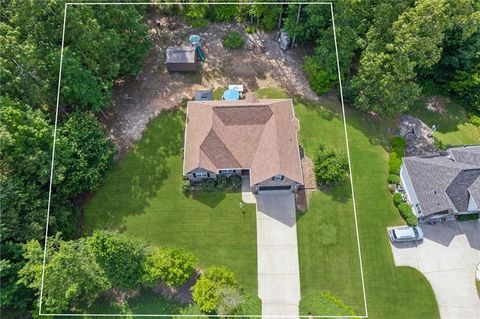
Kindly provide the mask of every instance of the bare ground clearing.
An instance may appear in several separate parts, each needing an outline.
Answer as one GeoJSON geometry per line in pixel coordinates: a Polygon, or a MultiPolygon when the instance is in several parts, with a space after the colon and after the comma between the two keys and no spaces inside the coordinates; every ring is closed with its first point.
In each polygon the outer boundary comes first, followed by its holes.
{"type": "Polygon", "coordinates": [[[181,103],[182,99],[192,98],[194,90],[201,88],[213,89],[231,84],[243,84],[249,92],[264,87],[277,87],[285,89],[291,96],[296,95],[309,100],[331,102],[336,100],[336,96],[319,97],[309,88],[307,80],[301,68],[301,62],[305,52],[301,49],[290,50],[285,53],[280,50],[276,42],[277,32],[264,33],[260,31],[252,35],[245,34],[243,25],[227,24],[210,24],[205,28],[193,29],[180,17],[166,18],[153,13],[147,18],[153,42],[153,47],[146,57],[142,73],[136,78],[116,82],[112,105],[106,112],[108,119],[101,116],[118,148],[120,156],[140,137],[148,122],[163,110],[175,107],[181,103]],[[202,41],[202,48],[206,55],[206,61],[202,63],[202,71],[195,73],[169,73],[164,65],[166,48],[171,45],[188,44],[189,34],[200,34],[202,41]],[[222,45],[222,37],[233,29],[246,35],[245,48],[240,50],[225,49],[222,45]],[[156,20],[160,21],[161,27],[156,26],[156,20]]]}

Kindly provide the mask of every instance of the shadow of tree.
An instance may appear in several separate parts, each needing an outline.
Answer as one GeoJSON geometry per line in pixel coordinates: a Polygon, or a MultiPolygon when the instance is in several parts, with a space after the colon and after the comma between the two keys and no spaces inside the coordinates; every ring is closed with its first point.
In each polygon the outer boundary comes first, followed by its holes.
{"type": "Polygon", "coordinates": [[[179,109],[163,112],[156,118],[150,122],[141,139],[127,155],[119,161],[108,175],[105,182],[95,194],[86,207],[86,227],[87,231],[97,228],[116,228],[125,216],[143,213],[145,208],[149,205],[149,201],[163,185],[170,173],[168,162],[169,157],[180,154],[183,146],[184,113],[179,109]]]}

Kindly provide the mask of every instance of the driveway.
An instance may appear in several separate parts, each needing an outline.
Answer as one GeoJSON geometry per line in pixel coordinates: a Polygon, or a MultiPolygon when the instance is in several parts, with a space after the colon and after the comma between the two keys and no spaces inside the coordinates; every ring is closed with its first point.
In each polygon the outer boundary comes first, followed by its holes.
{"type": "Polygon", "coordinates": [[[409,266],[421,271],[431,285],[439,308],[441,318],[448,319],[480,319],[480,302],[475,285],[475,275],[476,265],[480,260],[480,221],[460,222],[452,221],[434,225],[420,225],[426,235],[424,241],[418,244],[406,243],[391,245],[396,266],[409,266]]]}
{"type": "Polygon", "coordinates": [[[298,316],[299,312],[300,290],[300,282],[296,226],[295,201],[293,193],[288,191],[264,191],[256,195],[257,207],[257,247],[259,296],[262,301],[262,316],[273,318],[283,316],[298,316]]]}

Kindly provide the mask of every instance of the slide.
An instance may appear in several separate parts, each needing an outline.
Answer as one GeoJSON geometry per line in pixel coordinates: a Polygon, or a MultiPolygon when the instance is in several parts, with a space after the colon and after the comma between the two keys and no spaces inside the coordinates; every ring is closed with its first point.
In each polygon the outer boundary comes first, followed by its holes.
{"type": "Polygon", "coordinates": [[[205,61],[205,56],[203,51],[200,46],[197,46],[196,49],[199,57],[202,62],[205,61]]]}

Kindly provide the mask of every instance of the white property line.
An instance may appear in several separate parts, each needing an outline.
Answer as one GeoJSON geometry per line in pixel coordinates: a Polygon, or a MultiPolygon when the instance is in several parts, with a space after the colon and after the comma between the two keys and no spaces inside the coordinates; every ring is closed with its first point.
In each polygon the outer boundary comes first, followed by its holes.
{"type": "MultiPolygon", "coordinates": [[[[68,5],[158,5],[179,4],[183,5],[198,4],[215,4],[219,5],[234,4],[252,5],[254,3],[238,2],[199,2],[193,3],[171,2],[156,3],[146,2],[86,2],[82,3],[76,2],[66,2],[64,8],[64,14],[62,35],[59,74],[57,93],[56,108],[54,125],[51,168],[45,234],[44,252],[39,303],[39,316],[76,317],[170,317],[174,316],[179,317],[226,317],[219,315],[183,315],[161,314],[86,314],[72,313],[52,314],[42,313],[42,307],[45,272],[50,209],[51,207],[51,196],[52,192],[56,137],[60,96],[64,46],[66,23],[67,11],[68,5]]],[[[359,235],[357,215],[350,155],[342,87],[340,67],[332,2],[255,2],[255,4],[270,4],[274,5],[283,4],[305,4],[330,5],[334,38],[337,67],[344,128],[347,151],[347,157],[349,169],[356,234],[360,268],[365,311],[365,315],[358,316],[312,315],[285,316],[281,315],[230,315],[227,317],[236,318],[243,318],[247,317],[256,318],[358,318],[368,318],[368,312],[361,249],[359,235]]]]}
{"type": "Polygon", "coordinates": [[[354,187],[352,171],[352,167],[349,148],[349,144],[348,137],[344,104],[342,84],[338,50],[336,35],[335,21],[334,18],[333,4],[331,2],[330,6],[331,10],[331,15],[333,28],[334,40],[336,56],[337,63],[338,77],[340,89],[340,94],[342,109],[344,128],[345,138],[347,153],[347,158],[348,162],[350,179],[353,205],[355,224],[356,233],[357,241],[357,246],[359,257],[359,262],[361,273],[361,277],[363,294],[364,298],[365,316],[368,317],[368,313],[366,293],[364,277],[363,270],[363,266],[360,241],[359,236],[357,213],[356,207],[354,187]]]}

